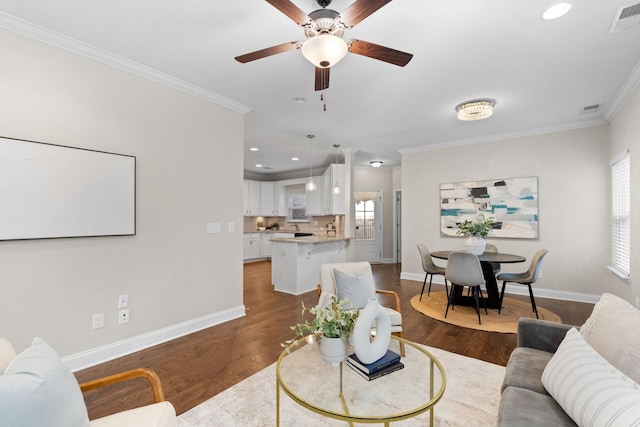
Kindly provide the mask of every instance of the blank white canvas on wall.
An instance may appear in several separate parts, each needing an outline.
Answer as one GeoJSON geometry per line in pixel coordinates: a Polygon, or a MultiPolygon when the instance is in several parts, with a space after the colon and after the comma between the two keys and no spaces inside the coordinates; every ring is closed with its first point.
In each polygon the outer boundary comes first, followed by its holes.
{"type": "Polygon", "coordinates": [[[72,237],[135,235],[135,157],[130,156],[29,141],[0,137],[0,240],[9,240],[72,237]]]}

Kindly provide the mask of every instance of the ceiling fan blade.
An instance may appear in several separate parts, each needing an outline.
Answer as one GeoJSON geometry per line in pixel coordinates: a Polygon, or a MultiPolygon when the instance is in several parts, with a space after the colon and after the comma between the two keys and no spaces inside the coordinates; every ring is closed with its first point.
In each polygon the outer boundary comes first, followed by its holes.
{"type": "Polygon", "coordinates": [[[412,59],[413,55],[411,54],[368,42],[359,40],[351,40],[349,44],[349,51],[356,54],[372,58],[403,67],[412,59]]]}
{"type": "Polygon", "coordinates": [[[315,67],[315,91],[319,91],[329,88],[329,83],[330,69],[328,66],[327,68],[315,67]]]}
{"type": "Polygon", "coordinates": [[[312,19],[305,13],[295,5],[288,0],[266,0],[266,1],[299,25],[302,26],[308,25],[312,23],[312,19]]]}
{"type": "Polygon", "coordinates": [[[353,27],[373,13],[390,2],[392,0],[357,0],[353,3],[342,12],[337,19],[348,28],[353,27]]]}
{"type": "Polygon", "coordinates": [[[289,42],[285,43],[260,50],[242,55],[235,57],[238,62],[245,63],[266,57],[277,54],[300,48],[301,43],[297,42],[289,42]]]}

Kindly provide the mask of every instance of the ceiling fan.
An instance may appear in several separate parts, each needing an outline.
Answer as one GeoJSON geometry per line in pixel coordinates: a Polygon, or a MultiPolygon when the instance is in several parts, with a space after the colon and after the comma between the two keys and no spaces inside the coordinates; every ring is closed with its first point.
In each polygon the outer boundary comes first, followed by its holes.
{"type": "Polygon", "coordinates": [[[285,43],[235,57],[238,62],[245,63],[284,52],[300,49],[304,57],[315,65],[315,90],[320,91],[329,87],[329,69],[345,56],[349,52],[379,60],[399,66],[405,66],[414,55],[368,42],[354,39],[347,41],[342,39],[344,32],[353,27],[392,0],[357,0],[341,13],[326,8],[333,0],[317,0],[318,5],[323,8],[314,11],[307,15],[289,0],[265,0],[304,29],[307,39],[304,43],[296,41],[285,43]]]}

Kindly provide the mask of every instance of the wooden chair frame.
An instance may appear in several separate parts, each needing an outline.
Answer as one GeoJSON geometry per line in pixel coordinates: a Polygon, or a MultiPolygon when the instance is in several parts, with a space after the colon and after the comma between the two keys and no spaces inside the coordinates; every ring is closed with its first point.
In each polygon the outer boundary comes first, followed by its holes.
{"type": "Polygon", "coordinates": [[[97,389],[137,378],[141,378],[146,379],[152,388],[154,399],[154,403],[158,403],[164,401],[164,394],[160,380],[155,371],[147,368],[140,368],[131,370],[97,379],[80,384],[80,388],[83,393],[88,391],[97,389]]]}

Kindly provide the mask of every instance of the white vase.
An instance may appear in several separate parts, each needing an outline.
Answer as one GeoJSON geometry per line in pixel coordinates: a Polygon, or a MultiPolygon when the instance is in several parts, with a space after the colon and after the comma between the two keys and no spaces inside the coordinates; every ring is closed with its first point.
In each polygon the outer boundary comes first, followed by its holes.
{"type": "Polygon", "coordinates": [[[485,251],[486,245],[484,238],[477,236],[470,236],[465,242],[465,248],[466,252],[472,253],[476,255],[481,255],[485,251]]]}
{"type": "Polygon", "coordinates": [[[320,340],[320,350],[323,360],[324,360],[330,363],[335,367],[339,366],[339,362],[343,361],[346,357],[347,349],[347,341],[340,338],[331,338],[322,336],[320,340]]]}
{"type": "Polygon", "coordinates": [[[356,355],[361,362],[367,364],[372,363],[384,356],[388,350],[391,337],[391,329],[390,318],[387,312],[380,304],[376,298],[369,299],[365,308],[361,310],[356,322],[352,333],[354,350],[356,355]],[[375,338],[371,341],[371,328],[375,321],[375,338]]]}

